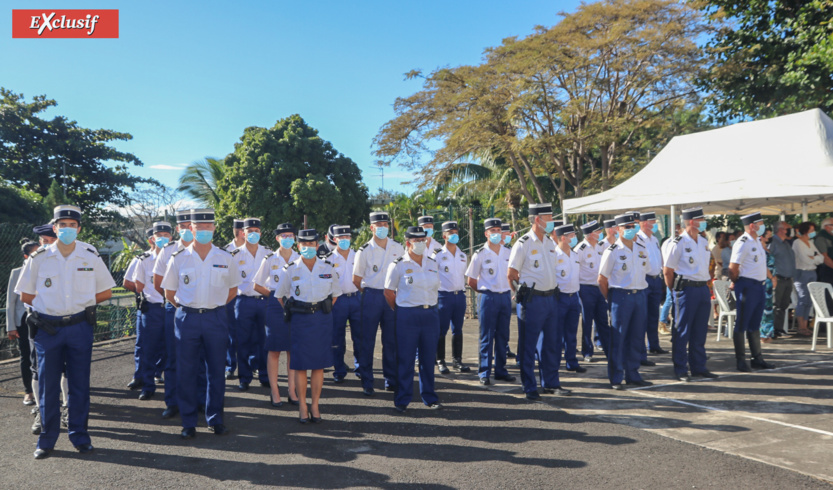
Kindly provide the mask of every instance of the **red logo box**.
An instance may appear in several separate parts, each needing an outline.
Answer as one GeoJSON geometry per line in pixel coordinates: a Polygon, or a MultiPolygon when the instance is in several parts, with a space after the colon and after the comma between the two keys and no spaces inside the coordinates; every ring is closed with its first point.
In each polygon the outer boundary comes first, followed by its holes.
{"type": "Polygon", "coordinates": [[[25,10],[13,9],[12,14],[12,21],[13,25],[12,38],[119,38],[119,11],[111,9],[104,10],[100,9],[93,10],[81,9],[57,9],[25,10]]]}

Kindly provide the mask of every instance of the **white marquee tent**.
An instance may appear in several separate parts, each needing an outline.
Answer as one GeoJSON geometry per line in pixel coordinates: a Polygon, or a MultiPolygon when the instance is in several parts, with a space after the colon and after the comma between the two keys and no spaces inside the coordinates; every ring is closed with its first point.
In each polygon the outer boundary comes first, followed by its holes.
{"type": "Polygon", "coordinates": [[[590,196],[566,200],[564,204],[565,214],[615,214],[629,210],[654,211],[660,214],[676,214],[685,207],[701,205],[707,214],[746,214],[756,211],[772,215],[833,211],[833,121],[818,108],[808,111],[759,121],[740,123],[717,129],[676,137],[643,169],[626,181],[610,190],[590,196]]]}

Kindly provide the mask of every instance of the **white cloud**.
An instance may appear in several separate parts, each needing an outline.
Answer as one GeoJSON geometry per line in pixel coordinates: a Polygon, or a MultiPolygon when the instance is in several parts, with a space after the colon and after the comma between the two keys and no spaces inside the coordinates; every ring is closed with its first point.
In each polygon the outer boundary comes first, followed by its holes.
{"type": "Polygon", "coordinates": [[[158,165],[153,165],[149,166],[150,169],[163,170],[180,170],[185,167],[182,165],[172,165],[160,164],[158,165]]]}

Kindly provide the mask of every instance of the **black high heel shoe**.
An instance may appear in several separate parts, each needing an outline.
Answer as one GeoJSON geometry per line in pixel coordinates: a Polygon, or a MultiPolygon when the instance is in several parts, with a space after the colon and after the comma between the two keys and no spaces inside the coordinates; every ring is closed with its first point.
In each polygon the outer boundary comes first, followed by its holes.
{"type": "Polygon", "coordinates": [[[276,403],[273,400],[271,393],[269,395],[269,400],[272,407],[279,408],[283,406],[285,402],[281,401],[276,403]]]}

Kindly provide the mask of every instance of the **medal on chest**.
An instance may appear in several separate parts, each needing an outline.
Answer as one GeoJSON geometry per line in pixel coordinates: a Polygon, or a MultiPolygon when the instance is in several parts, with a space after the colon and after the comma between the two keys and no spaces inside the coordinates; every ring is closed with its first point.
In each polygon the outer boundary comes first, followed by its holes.
{"type": "Polygon", "coordinates": [[[694,259],[693,257],[689,257],[689,262],[690,264],[694,264],[694,259]]]}
{"type": "Polygon", "coordinates": [[[47,278],[44,283],[45,287],[50,288],[52,284],[51,278],[47,278]]]}
{"type": "Polygon", "coordinates": [[[560,277],[566,277],[566,270],[562,270],[560,275],[562,276],[560,277]]]}
{"type": "Polygon", "coordinates": [[[413,276],[410,276],[406,278],[406,283],[409,285],[413,284],[413,276]]]}
{"type": "Polygon", "coordinates": [[[242,278],[246,278],[246,276],[247,276],[245,271],[241,271],[241,274],[242,278]]]}
{"type": "Polygon", "coordinates": [[[296,285],[295,291],[295,295],[298,296],[301,294],[299,285],[296,285]]]}
{"type": "Polygon", "coordinates": [[[449,271],[449,267],[447,266],[444,267],[444,272],[448,273],[449,271]]]}
{"type": "Polygon", "coordinates": [[[183,279],[184,284],[186,284],[186,285],[190,283],[190,279],[188,275],[185,275],[183,279]]]}
{"type": "Polygon", "coordinates": [[[489,270],[488,268],[488,271],[490,275],[494,275],[494,269],[490,268],[489,270]]]}
{"type": "Polygon", "coordinates": [[[535,260],[533,265],[534,265],[535,268],[538,268],[539,267],[539,263],[538,260],[535,260]]]}
{"type": "Polygon", "coordinates": [[[377,265],[374,265],[372,269],[374,273],[375,272],[379,272],[377,271],[379,270],[377,265]]]}
{"type": "Polygon", "coordinates": [[[275,274],[273,277],[273,281],[274,283],[278,283],[279,281],[279,275],[275,274]]]}

